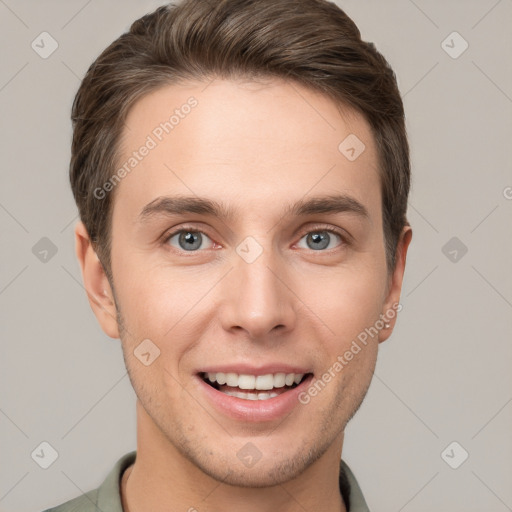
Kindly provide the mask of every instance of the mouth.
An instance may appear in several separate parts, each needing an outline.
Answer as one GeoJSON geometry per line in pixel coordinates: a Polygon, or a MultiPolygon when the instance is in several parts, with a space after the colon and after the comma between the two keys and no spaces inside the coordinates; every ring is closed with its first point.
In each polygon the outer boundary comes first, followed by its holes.
{"type": "Polygon", "coordinates": [[[277,397],[295,388],[314,374],[310,373],[275,373],[256,376],[257,375],[216,372],[202,372],[198,375],[205,383],[222,393],[229,396],[245,400],[269,400],[277,397]]]}

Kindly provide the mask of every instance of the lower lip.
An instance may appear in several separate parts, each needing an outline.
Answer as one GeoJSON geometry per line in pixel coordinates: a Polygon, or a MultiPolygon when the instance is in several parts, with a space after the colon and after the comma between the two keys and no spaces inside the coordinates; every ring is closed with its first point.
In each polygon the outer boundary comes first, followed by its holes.
{"type": "Polygon", "coordinates": [[[299,403],[298,395],[308,387],[313,378],[312,373],[297,386],[275,397],[264,400],[250,400],[234,397],[226,394],[216,389],[208,384],[198,375],[199,386],[211,403],[222,413],[234,419],[249,422],[260,422],[276,420],[290,413],[299,403]]]}

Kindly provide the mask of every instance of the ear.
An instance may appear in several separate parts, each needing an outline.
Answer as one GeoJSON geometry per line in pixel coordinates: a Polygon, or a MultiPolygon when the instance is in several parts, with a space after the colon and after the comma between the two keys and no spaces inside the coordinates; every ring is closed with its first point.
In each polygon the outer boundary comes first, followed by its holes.
{"type": "Polygon", "coordinates": [[[406,261],[407,251],[412,238],[412,228],[407,224],[403,229],[397,245],[395,269],[389,278],[388,287],[388,291],[386,299],[384,303],[384,309],[382,313],[384,316],[384,321],[389,324],[389,327],[384,327],[379,333],[379,343],[384,341],[389,338],[395,326],[398,313],[397,306],[399,304],[406,261]],[[394,311],[394,314],[385,315],[391,311],[394,311]]]}
{"type": "Polygon", "coordinates": [[[117,321],[117,313],[115,304],[111,287],[102,265],[93,247],[89,236],[84,224],[80,220],[75,227],[75,250],[81,269],[84,286],[92,309],[103,331],[111,338],[119,338],[119,331],[117,321]]]}

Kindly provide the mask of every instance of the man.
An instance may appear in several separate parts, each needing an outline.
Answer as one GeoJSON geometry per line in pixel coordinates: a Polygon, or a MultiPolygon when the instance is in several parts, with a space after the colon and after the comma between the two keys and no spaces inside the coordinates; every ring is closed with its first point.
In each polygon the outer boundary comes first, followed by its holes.
{"type": "Polygon", "coordinates": [[[74,130],[70,176],[81,219],[75,229],[77,254],[91,306],[105,334],[121,340],[125,363],[137,397],[137,450],[121,458],[99,488],[51,510],[56,511],[287,511],[359,512],[369,510],[356,479],[341,457],[345,427],[360,406],[372,378],[379,344],[390,336],[396,321],[407,251],[412,233],[405,216],[410,177],[409,156],[402,103],[393,72],[371,43],[362,42],[356,25],[334,4],[321,0],[188,0],[176,6],[164,6],[135,22],[130,29],[102,53],[86,74],[73,105],[74,130]]]}

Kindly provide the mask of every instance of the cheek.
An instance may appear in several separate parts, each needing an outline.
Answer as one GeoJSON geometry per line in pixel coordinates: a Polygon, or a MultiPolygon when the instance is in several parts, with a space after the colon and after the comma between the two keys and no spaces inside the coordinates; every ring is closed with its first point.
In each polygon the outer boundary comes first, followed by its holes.
{"type": "MultiPolygon", "coordinates": [[[[114,274],[117,302],[122,314],[126,329],[128,338],[135,338],[132,343],[145,338],[160,340],[165,332],[171,328],[169,317],[179,303],[179,293],[163,280],[154,279],[146,272],[129,271],[128,263],[123,266],[118,266],[118,273],[114,274]]],[[[134,265],[132,268],[141,268],[134,265]]]]}
{"type": "MultiPolygon", "coordinates": [[[[215,284],[215,280],[195,275],[189,272],[174,272],[168,268],[154,268],[144,271],[127,273],[122,285],[119,286],[120,306],[127,330],[125,342],[132,348],[144,339],[149,339],[157,346],[161,353],[160,361],[172,361],[179,360],[179,354],[191,349],[200,338],[201,331],[211,314],[209,302],[204,300],[215,284]]],[[[177,369],[168,369],[174,373],[177,369]]],[[[130,269],[126,263],[125,270],[130,269]]]]}
{"type": "Polygon", "coordinates": [[[315,286],[306,278],[303,282],[302,296],[307,297],[306,303],[311,310],[316,315],[325,323],[339,348],[350,342],[362,332],[374,325],[379,318],[383,304],[382,299],[384,288],[382,276],[377,272],[360,268],[356,271],[341,269],[337,272],[331,272],[329,278],[320,281],[315,278],[315,286]]]}

